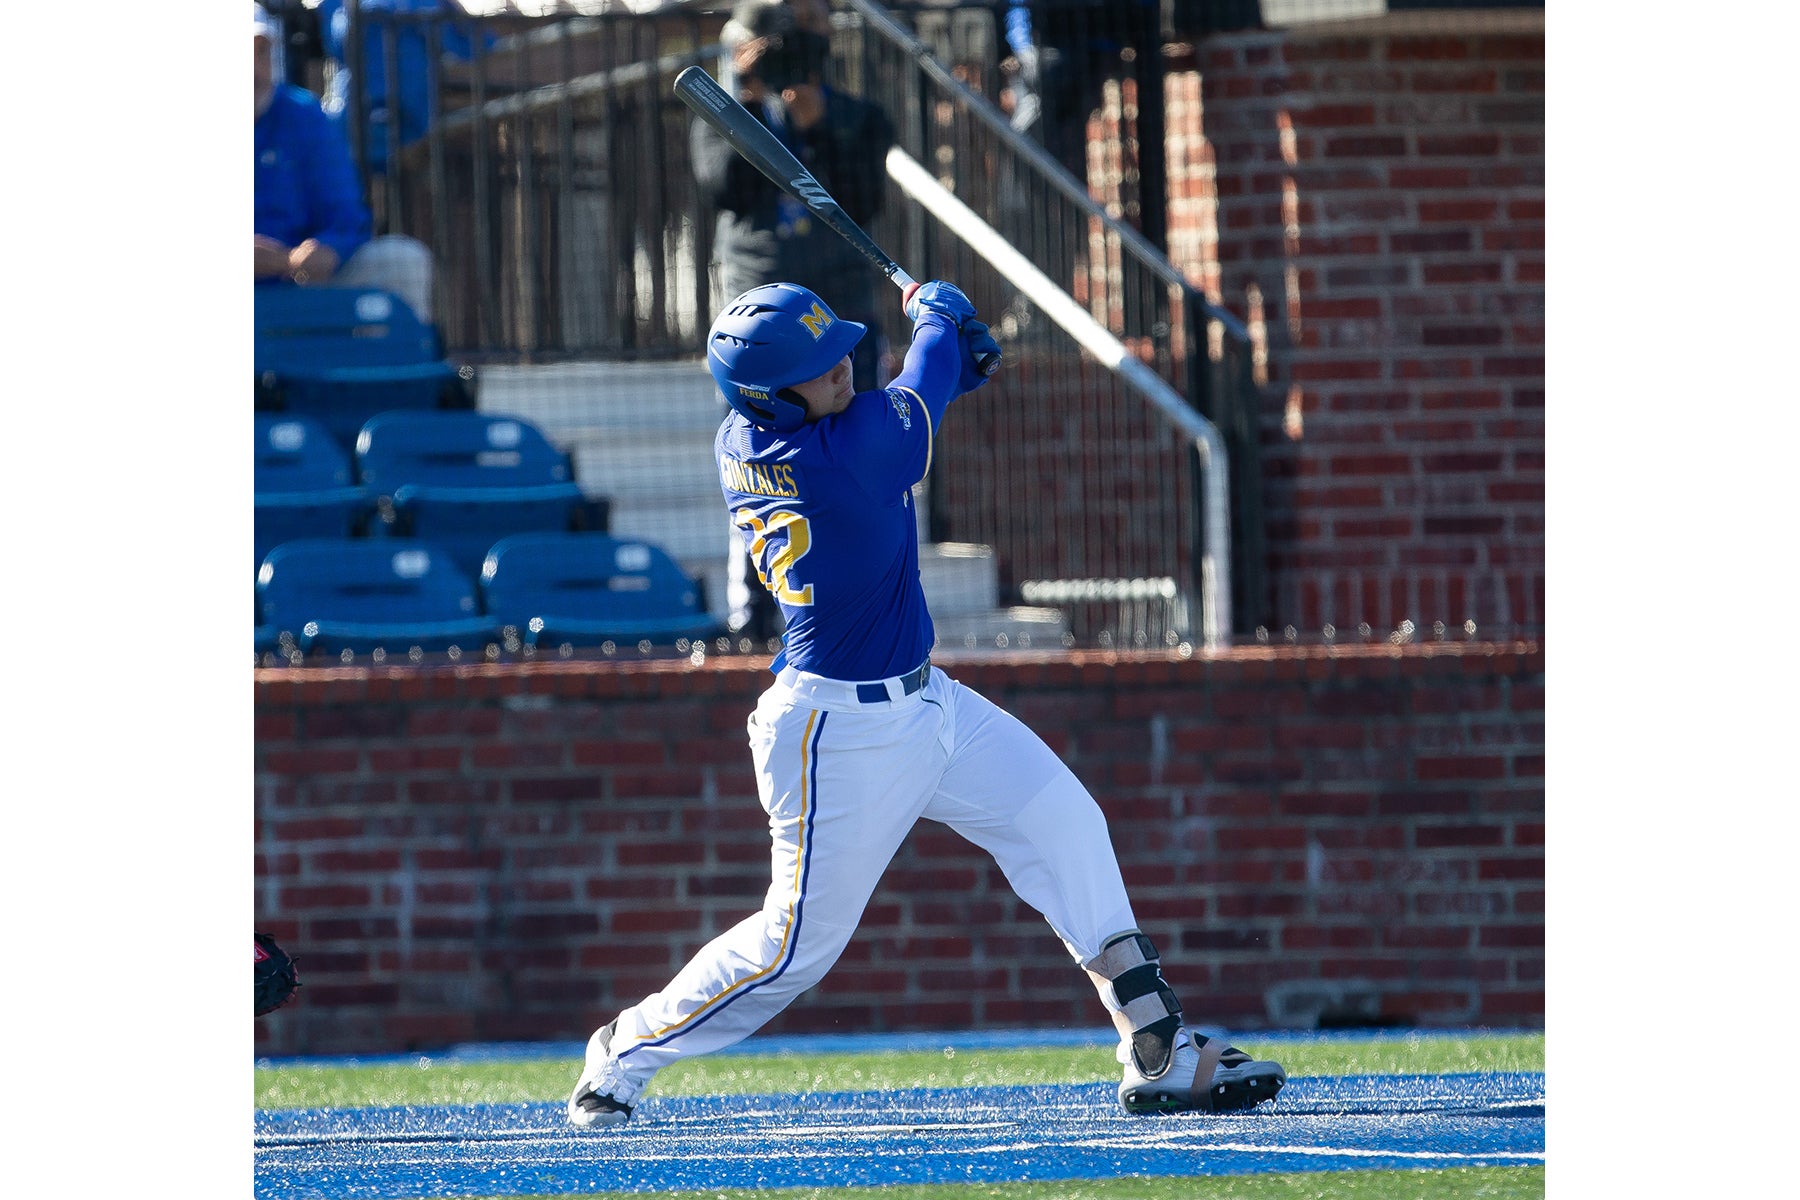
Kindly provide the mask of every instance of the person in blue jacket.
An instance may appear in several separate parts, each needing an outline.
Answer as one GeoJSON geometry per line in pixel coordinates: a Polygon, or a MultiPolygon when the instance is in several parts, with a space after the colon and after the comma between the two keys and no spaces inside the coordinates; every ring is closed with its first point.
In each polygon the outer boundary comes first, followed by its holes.
{"type": "Polygon", "coordinates": [[[423,321],[432,321],[432,262],[429,250],[415,239],[395,235],[372,237],[372,224],[346,144],[310,92],[278,79],[273,55],[280,29],[258,4],[254,16],[256,113],[254,196],[255,283],[325,284],[378,288],[399,295],[423,321]]]}

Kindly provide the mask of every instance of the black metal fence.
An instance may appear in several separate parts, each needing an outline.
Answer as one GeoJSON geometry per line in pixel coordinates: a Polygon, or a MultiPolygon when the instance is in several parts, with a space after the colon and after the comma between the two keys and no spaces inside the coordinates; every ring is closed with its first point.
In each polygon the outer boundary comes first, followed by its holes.
{"type": "Polygon", "coordinates": [[[351,79],[368,71],[367,55],[383,55],[385,79],[395,79],[407,44],[422,45],[433,77],[410,99],[427,104],[423,135],[405,143],[406,118],[371,121],[370,105],[356,105],[349,126],[370,183],[371,205],[388,230],[420,237],[437,251],[440,267],[440,324],[448,344],[471,358],[540,361],[571,357],[666,357],[694,352],[709,311],[710,222],[697,219],[700,204],[687,163],[687,113],[669,95],[668,78],[682,66],[706,59],[725,17],[694,10],[647,16],[622,13],[552,18],[498,16],[472,22],[406,14],[369,14],[368,35],[348,42],[351,79]],[[460,61],[442,47],[456,33],[476,51],[460,61]]]}
{"type": "MultiPolygon", "coordinates": [[[[669,91],[673,76],[692,62],[715,67],[728,7],[681,3],[654,13],[430,15],[355,8],[340,70],[349,73],[347,123],[380,228],[425,240],[437,257],[439,329],[453,354],[479,365],[693,359],[721,294],[712,248],[714,215],[700,197],[688,157],[690,115],[669,91]],[[372,95],[367,79],[394,82],[372,95]]],[[[877,6],[850,0],[833,11],[832,85],[880,103],[895,119],[901,149],[924,166],[1223,431],[1233,472],[1233,624],[1245,632],[1264,617],[1257,418],[1246,331],[1161,254],[1166,228],[1161,44],[1179,25],[1226,19],[1195,6],[1134,2],[877,6]],[[1031,43],[1021,49],[1020,9],[1031,19],[1031,43]]],[[[942,446],[929,509],[933,539],[982,543],[996,548],[1004,601],[1056,597],[1078,642],[1176,643],[1195,635],[1201,517],[1194,448],[1047,318],[1044,309],[894,188],[871,232],[917,277],[952,277],[964,285],[1007,345],[1009,368],[972,404],[959,406],[942,446]]],[[[576,426],[588,393],[544,398],[576,426]]]]}

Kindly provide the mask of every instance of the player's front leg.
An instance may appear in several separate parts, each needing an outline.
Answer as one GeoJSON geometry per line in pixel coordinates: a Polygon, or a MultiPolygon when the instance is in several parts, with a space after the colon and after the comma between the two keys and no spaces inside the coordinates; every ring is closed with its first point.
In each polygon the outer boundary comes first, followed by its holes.
{"type": "Polygon", "coordinates": [[[820,838],[816,814],[802,811],[796,821],[773,817],[772,880],[762,908],[703,946],[663,988],[628,1008],[589,1039],[583,1071],[568,1104],[569,1122],[586,1127],[625,1123],[655,1074],[675,1061],[725,1048],[754,1032],[821,977],[846,945],[863,901],[837,898],[828,873],[807,870],[820,838]],[[818,908],[851,904],[853,921],[847,929],[817,914],[818,908]]]}
{"type": "Polygon", "coordinates": [[[595,1032],[589,1039],[583,1068],[565,1109],[569,1123],[579,1127],[597,1127],[622,1124],[629,1119],[648,1081],[628,1078],[610,1051],[617,1025],[616,1020],[595,1032]]]}
{"type": "Polygon", "coordinates": [[[800,936],[806,900],[817,902],[825,887],[797,893],[788,886],[794,874],[782,864],[805,858],[806,841],[790,847],[776,841],[776,878],[763,908],[704,945],[662,989],[631,1006],[589,1038],[583,1070],[567,1105],[568,1121],[582,1128],[625,1123],[656,1074],[672,1062],[726,1048],[758,1029],[823,975],[848,942],[849,932],[835,933],[828,922],[812,921],[800,936]]]}

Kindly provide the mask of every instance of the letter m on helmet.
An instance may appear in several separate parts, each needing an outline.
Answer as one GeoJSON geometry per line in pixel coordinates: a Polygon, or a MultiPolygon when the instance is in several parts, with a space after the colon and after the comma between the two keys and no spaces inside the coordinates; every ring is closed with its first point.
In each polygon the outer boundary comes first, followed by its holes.
{"type": "Polygon", "coordinates": [[[810,313],[801,314],[799,319],[806,327],[815,339],[820,338],[823,334],[833,323],[833,318],[819,303],[813,303],[810,313]]]}

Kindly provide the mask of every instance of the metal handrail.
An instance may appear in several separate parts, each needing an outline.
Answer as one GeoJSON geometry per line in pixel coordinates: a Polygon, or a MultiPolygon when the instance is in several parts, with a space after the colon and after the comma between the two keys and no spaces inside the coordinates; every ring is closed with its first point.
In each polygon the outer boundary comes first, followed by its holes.
{"type": "Polygon", "coordinates": [[[888,152],[885,167],[896,183],[1013,284],[1099,362],[1111,370],[1191,440],[1199,453],[1205,501],[1200,582],[1202,646],[1212,650],[1231,629],[1231,568],[1229,506],[1229,463],[1225,444],[1218,429],[1073,299],[897,145],[888,152]]]}

